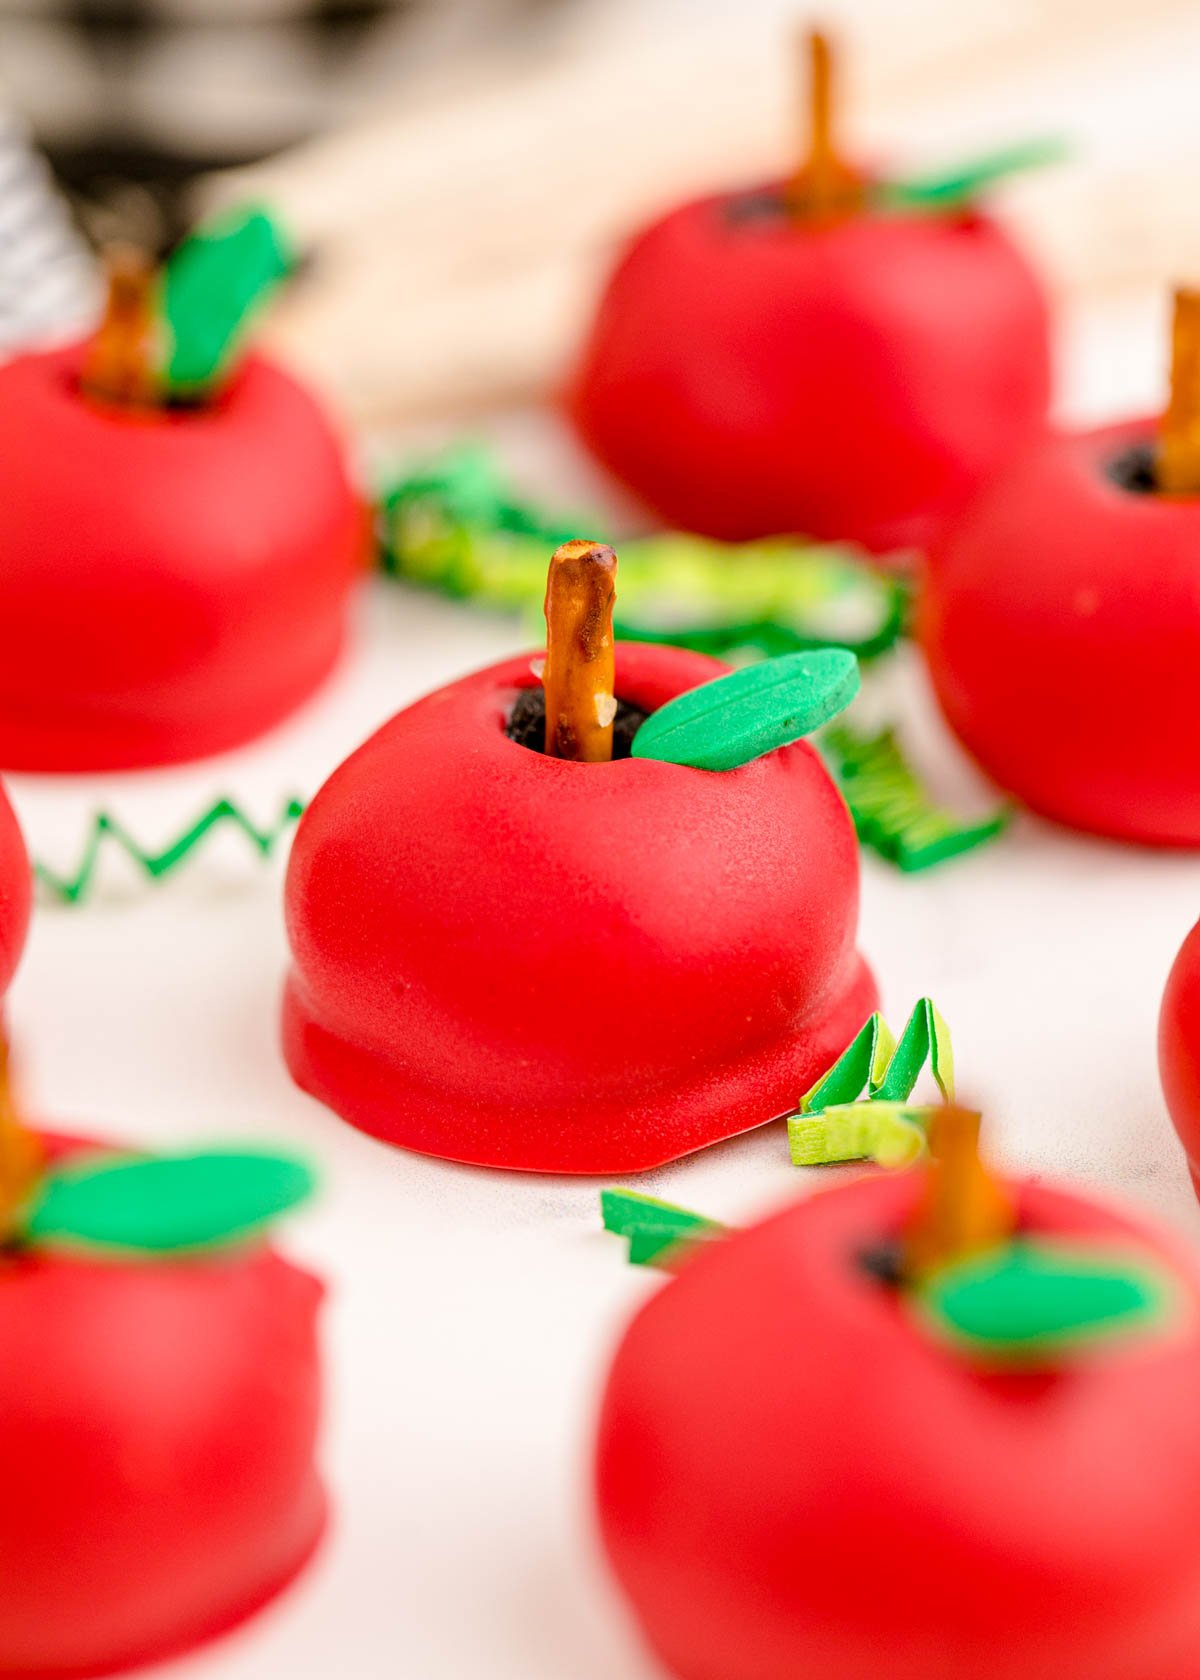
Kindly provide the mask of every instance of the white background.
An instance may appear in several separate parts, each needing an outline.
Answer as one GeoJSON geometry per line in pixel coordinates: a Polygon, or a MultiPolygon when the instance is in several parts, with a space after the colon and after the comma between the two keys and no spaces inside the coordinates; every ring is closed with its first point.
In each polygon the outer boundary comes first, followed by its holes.
{"type": "MultiPolygon", "coordinates": [[[[324,1165],[326,1194],[283,1238],[331,1280],[326,1329],[330,1394],[324,1456],[336,1522],[321,1556],[294,1590],[239,1634],[169,1669],[180,1680],[385,1680],[652,1680],[591,1538],[585,1467],[598,1385],[619,1328],[657,1279],[625,1268],[620,1244],[599,1232],[597,1184],[490,1174],[392,1152],[356,1134],[292,1088],[278,1056],[275,1012],[286,959],[280,908],[282,862],[263,869],[229,836],[163,886],[151,887],[114,859],[100,895],[83,910],[41,906],[10,1003],[26,1105],[40,1120],[131,1141],[172,1144],[219,1138],[275,1139],[308,1148],[324,1165]]],[[[922,993],[932,993],[953,1028],[963,1093],[987,1109],[992,1150],[1010,1167],[1068,1177],[1147,1207],[1200,1235],[1200,1221],[1159,1096],[1154,1053],[1155,1014],[1172,955],[1200,909],[1200,858],[1123,850],[1022,820],[1005,841],[928,875],[906,878],[865,857],[861,943],[878,972],[893,1027],[922,993]]],[[[380,583],[362,604],[358,645],[337,679],[305,714],[258,748],[179,772],[61,783],[11,777],[11,790],[33,852],[58,867],[72,866],[98,804],[116,813],[150,846],[166,843],[217,794],[233,792],[266,824],[289,792],[310,795],[343,755],[408,699],[519,645],[516,625],[380,583]]],[[[1161,398],[1162,297],[1097,301],[1068,319],[1062,380],[1067,414],[1092,417],[1147,407],[1161,398]]],[[[736,1223],[819,1182],[790,1168],[782,1129],[775,1125],[649,1176],[639,1186],[736,1223]]],[[[918,673],[906,659],[889,675],[884,711],[904,722],[938,790],[976,804],[980,791],[930,712],[918,673]]],[[[499,441],[529,483],[553,504],[579,506],[584,485],[549,422],[514,416],[499,441]]]]}

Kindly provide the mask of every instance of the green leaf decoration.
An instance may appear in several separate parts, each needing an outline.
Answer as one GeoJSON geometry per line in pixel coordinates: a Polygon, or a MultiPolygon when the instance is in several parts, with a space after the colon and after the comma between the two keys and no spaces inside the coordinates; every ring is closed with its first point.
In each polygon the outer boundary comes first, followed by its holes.
{"type": "Polygon", "coordinates": [[[628,1239],[628,1259],[630,1264],[664,1266],[668,1253],[681,1243],[712,1239],[727,1234],[727,1227],[681,1207],[626,1189],[612,1189],[601,1192],[601,1211],[605,1229],[628,1239]]]}
{"type": "Polygon", "coordinates": [[[237,1150],[146,1158],[90,1154],[76,1163],[69,1161],[47,1173],[22,1217],[20,1239],[39,1248],[107,1251],[124,1255],[181,1255],[248,1240],[310,1196],[316,1184],[312,1168],[297,1158],[266,1152],[237,1150]]]}
{"type": "Polygon", "coordinates": [[[74,874],[65,876],[53,871],[41,861],[34,862],[35,879],[50,898],[60,904],[73,906],[84,903],[94,889],[106,841],[125,854],[149,880],[157,881],[181,866],[216,827],[229,826],[241,832],[263,859],[269,858],[305,811],[305,803],[293,797],[286,800],[274,825],[261,830],[232,800],[220,798],[167,847],[154,853],[145,849],[116,818],[103,811],[94,816],[91,831],[74,874]]]}
{"type": "Polygon", "coordinates": [[[802,1167],[868,1159],[886,1166],[905,1166],[922,1154],[932,1109],[906,1103],[927,1063],[942,1097],[949,1102],[954,1097],[954,1062],[950,1030],[930,997],[917,1002],[897,1041],[878,1011],[871,1016],[832,1067],[804,1094],[797,1110],[787,1118],[791,1162],[802,1167]]]}
{"type": "Polygon", "coordinates": [[[167,391],[174,397],[194,400],[208,396],[225,373],[252,318],[294,266],[295,256],[279,224],[263,209],[249,208],[232,212],[198,230],[178,247],[165,266],[162,287],[162,307],[170,345],[166,374],[167,391]]]}
{"type": "Polygon", "coordinates": [[[860,683],[857,659],[845,649],[830,648],[788,655],[733,671],[676,697],[651,715],[634,736],[632,753],[635,758],[658,760],[715,772],[735,769],[811,733],[847,706],[857,693],[860,683]]]}
{"type": "MultiPolygon", "coordinates": [[[[846,647],[861,660],[878,658],[895,646],[907,624],[911,588],[902,580],[874,569],[860,552],[845,545],[814,544],[796,537],[729,545],[678,532],[620,543],[620,587],[614,631],[621,640],[670,642],[737,663],[828,646],[846,647]]],[[[415,466],[388,484],[379,497],[380,566],[399,579],[486,607],[521,613],[534,626],[544,591],[547,560],[553,549],[582,530],[604,533],[604,521],[588,514],[554,514],[514,495],[489,452],[477,444],[463,444],[415,466]]]]}
{"type": "Polygon", "coordinates": [[[1048,1369],[1118,1340],[1165,1327],[1178,1314],[1181,1286],[1163,1264],[1146,1253],[1112,1245],[1070,1243],[1030,1237],[941,1271],[911,1296],[912,1304],[932,1333],[955,1348],[1002,1366],[1048,1369]]]}
{"type": "Polygon", "coordinates": [[[1068,155],[1069,147],[1060,137],[1041,137],[998,150],[940,172],[903,180],[881,183],[875,193],[876,201],[884,208],[911,211],[955,209],[969,203],[999,182],[1015,174],[1060,162],[1068,155]]]}
{"type": "Polygon", "coordinates": [[[818,743],[845,798],[861,842],[906,873],[928,869],[995,839],[1010,825],[1012,812],[1005,806],[977,822],[966,823],[933,802],[904,755],[893,728],[867,735],[842,722],[825,731],[818,743]]]}

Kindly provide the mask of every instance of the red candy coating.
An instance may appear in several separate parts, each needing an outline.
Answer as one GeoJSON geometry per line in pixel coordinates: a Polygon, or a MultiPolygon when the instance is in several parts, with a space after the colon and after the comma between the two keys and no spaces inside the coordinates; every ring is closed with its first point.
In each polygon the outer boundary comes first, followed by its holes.
{"type": "Polygon", "coordinates": [[[1074,827],[1127,840],[1183,846],[1200,845],[1200,708],[1196,701],[1196,674],[1200,664],[1200,502],[1124,490],[1108,476],[1110,463],[1152,436],[1153,422],[1143,420],[1084,434],[1050,435],[1029,449],[983,493],[930,556],[919,611],[919,631],[933,683],[947,719],[970,752],[996,781],[1038,812],[1074,827]]]}
{"type": "Polygon", "coordinates": [[[311,397],[281,369],[250,357],[210,409],[139,414],[100,408],[78,395],[80,348],[23,357],[0,369],[0,550],[4,555],[5,654],[0,664],[0,765],[13,769],[75,771],[142,767],[198,757],[235,746],[273,726],[307,698],[329,673],[344,641],[347,600],[366,557],[366,522],[329,424],[311,397]]]}
{"type": "Polygon", "coordinates": [[[48,1256],[0,1257],[0,1343],[6,1349],[0,1391],[0,1676],[5,1680],[58,1680],[106,1673],[171,1656],[233,1626],[284,1587],[310,1556],[325,1526],[325,1497],[313,1461],[320,1387],[315,1325],[322,1289],[318,1281],[260,1245],[194,1260],[117,1262],[48,1256]]]}
{"type": "Polygon", "coordinates": [[[832,226],[812,227],[779,214],[733,219],[731,198],[710,197],[680,207],[636,237],[609,282],[569,392],[569,412],[594,453],[667,523],[728,540],[782,532],[860,541],[878,552],[924,543],[939,520],[1007,457],[1044,415],[1050,388],[1047,307],[1037,280],[1003,231],[984,214],[856,216],[832,226]]]}
{"type": "Polygon", "coordinates": [[[1194,1186],[1200,1197],[1200,923],[1186,937],[1169,974],[1160,1012],[1158,1046],[1160,1075],[1167,1105],[1186,1152],[1194,1186]]]}
{"type": "MultiPolygon", "coordinates": [[[[848,813],[815,752],[801,742],[730,772],[713,773],[644,759],[591,764],[552,759],[508,739],[504,729],[518,690],[534,684],[528,655],[491,667],[432,694],[392,719],[338,769],[315,799],[296,833],[287,886],[287,919],[294,961],[283,1012],[286,1058],[298,1083],[360,1128],[412,1149],[473,1163],[553,1172],[612,1173],[646,1169],[784,1113],[843,1048],[876,1004],[875,982],[855,951],[859,857],[848,813]]],[[[617,646],[617,695],[648,711],[724,669],[706,657],[662,646],[617,646]]]]}
{"type": "Polygon", "coordinates": [[[0,786],[0,998],[11,981],[23,948],[31,912],[32,882],[29,860],[20,828],[5,791],[0,786]]]}
{"type": "MultiPolygon", "coordinates": [[[[855,1255],[902,1230],[920,1190],[918,1178],[873,1176],[821,1194],[695,1257],[638,1315],[621,1344],[606,1388],[599,1428],[596,1495],[606,1551],[652,1645],[679,1680],[1177,1680],[1200,1671],[1200,1432],[1194,1427],[1200,1344],[1195,1321],[1053,1374],[987,1376],[928,1338],[889,1289],[856,1264],[855,1255]]],[[[1070,1238],[1122,1238],[1170,1261],[1199,1308],[1197,1270],[1157,1236],[1072,1195],[1030,1185],[1019,1191],[1024,1226],[1070,1238]]]]}

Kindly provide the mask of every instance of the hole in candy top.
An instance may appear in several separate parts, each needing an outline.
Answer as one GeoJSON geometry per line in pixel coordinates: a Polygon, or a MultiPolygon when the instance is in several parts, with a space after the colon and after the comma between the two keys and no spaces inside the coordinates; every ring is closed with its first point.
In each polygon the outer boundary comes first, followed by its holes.
{"type": "Polygon", "coordinates": [[[1153,494],[1158,491],[1157,472],[1157,450],[1153,439],[1144,439],[1125,446],[1105,463],[1105,473],[1116,487],[1130,494],[1153,494]]]}
{"type": "MultiPolygon", "coordinates": [[[[734,193],[716,202],[718,218],[730,229],[752,231],[756,229],[788,228],[803,232],[815,230],[794,214],[782,185],[776,184],[734,193]]],[[[913,208],[907,212],[907,218],[938,222],[957,231],[977,233],[984,225],[984,219],[977,207],[970,202],[952,201],[913,208]]],[[[883,200],[873,202],[869,199],[854,215],[845,217],[846,222],[860,222],[884,215],[899,219],[897,208],[883,200]]],[[[816,231],[827,232],[828,228],[818,224],[816,231]]]]}
{"type": "MultiPolygon", "coordinates": [[[[505,726],[507,737],[521,746],[544,754],[545,730],[545,696],[542,687],[526,687],[519,691],[505,726]]],[[[612,760],[629,759],[633,740],[649,713],[618,697],[613,730],[612,760]]]]}
{"type": "Polygon", "coordinates": [[[77,365],[57,367],[57,385],[72,403],[77,403],[96,416],[142,425],[168,424],[175,425],[215,418],[224,412],[228,405],[230,394],[240,382],[236,371],[220,390],[200,396],[165,395],[153,405],[136,407],[106,402],[83,391],[81,371],[77,365]]]}

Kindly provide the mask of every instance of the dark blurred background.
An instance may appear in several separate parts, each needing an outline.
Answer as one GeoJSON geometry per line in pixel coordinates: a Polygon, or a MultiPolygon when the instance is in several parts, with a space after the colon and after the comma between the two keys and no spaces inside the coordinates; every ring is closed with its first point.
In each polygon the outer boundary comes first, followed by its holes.
{"type": "Polygon", "coordinates": [[[504,42],[516,49],[547,14],[570,9],[570,0],[0,0],[0,74],[7,98],[29,125],[92,235],[102,239],[117,233],[164,245],[180,232],[187,183],[200,173],[259,160],[333,128],[375,102],[402,101],[406,81],[469,51],[504,42]]]}

